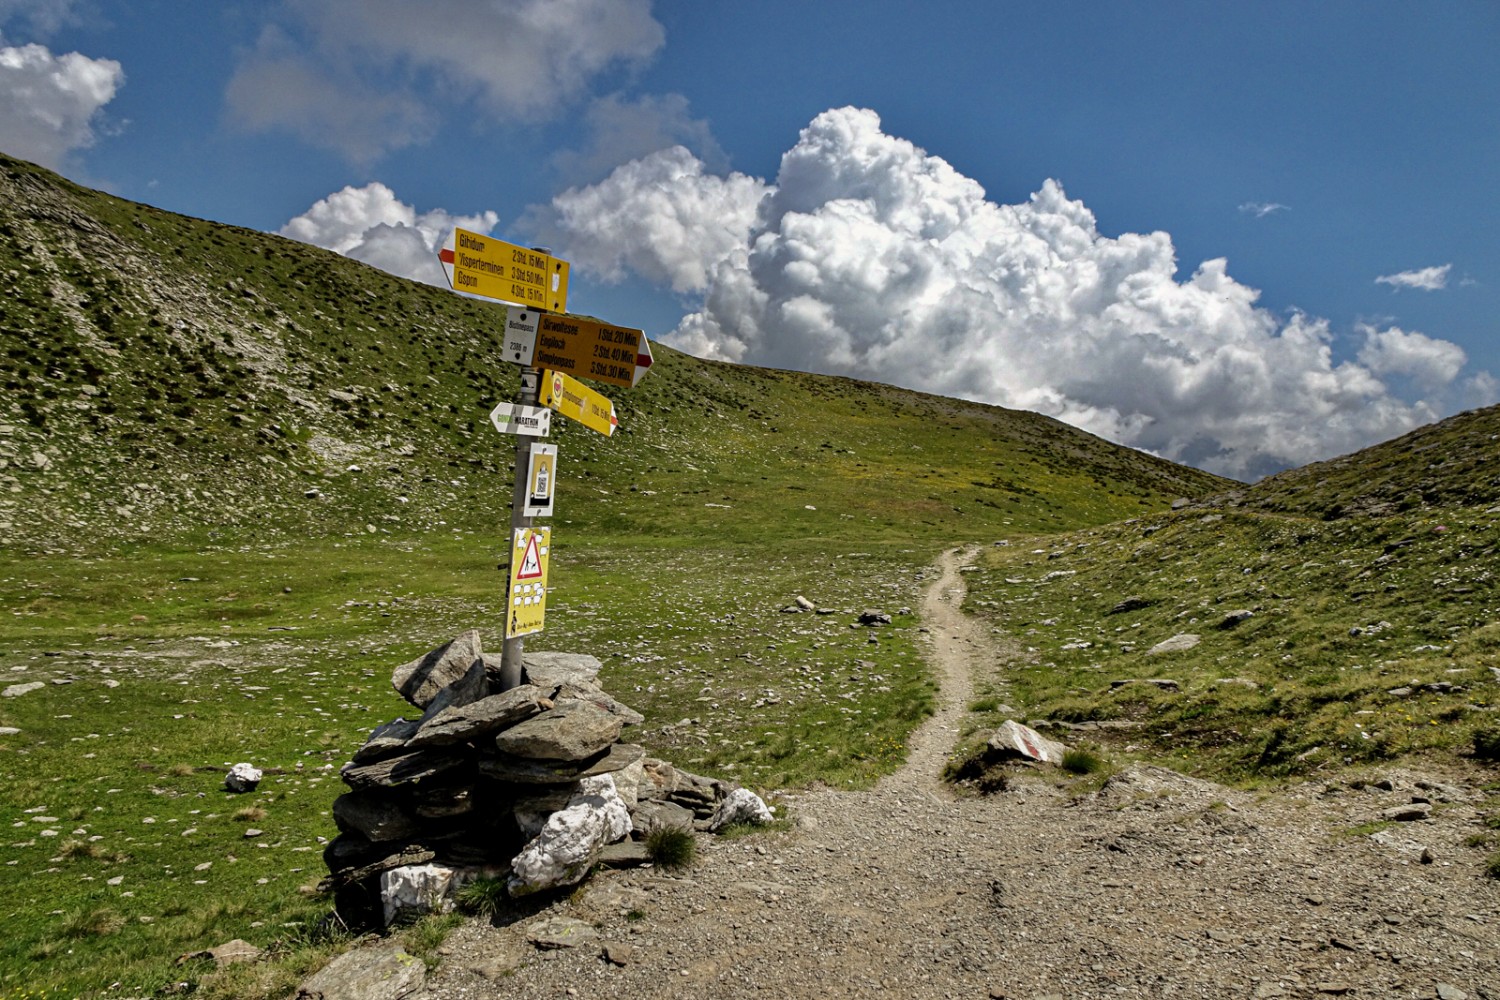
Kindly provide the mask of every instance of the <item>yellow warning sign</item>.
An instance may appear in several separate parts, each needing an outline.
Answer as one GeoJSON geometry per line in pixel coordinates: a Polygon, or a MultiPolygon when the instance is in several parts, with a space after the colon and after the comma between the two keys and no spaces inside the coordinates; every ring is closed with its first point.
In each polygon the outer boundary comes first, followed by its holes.
{"type": "Polygon", "coordinates": [[[505,635],[507,639],[543,631],[550,542],[550,528],[519,528],[514,530],[510,566],[510,581],[505,635]]]}

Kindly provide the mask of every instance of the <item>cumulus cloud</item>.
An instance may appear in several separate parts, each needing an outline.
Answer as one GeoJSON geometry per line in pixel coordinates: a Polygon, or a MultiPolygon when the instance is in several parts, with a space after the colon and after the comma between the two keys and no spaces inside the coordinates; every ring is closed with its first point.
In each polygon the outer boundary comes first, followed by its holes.
{"type": "Polygon", "coordinates": [[[678,292],[702,292],[715,263],[745,247],[760,202],[768,188],[762,181],[735,172],[724,178],[706,173],[703,163],[683,146],[675,146],[622,165],[596,186],[570,189],[554,198],[548,210],[531,215],[526,227],[541,234],[575,265],[609,281],[620,281],[629,270],[678,292]]]}
{"type": "Polygon", "coordinates": [[[93,145],[101,110],[112,100],[125,78],[120,62],[108,59],[93,59],[74,52],[58,56],[42,45],[36,44],[0,48],[0,150],[54,169],[65,169],[70,154],[93,145]]]}
{"type": "Polygon", "coordinates": [[[1165,232],[1105,236],[1088,208],[1050,179],[1024,204],[991,203],[979,184],[906,140],[885,134],[874,112],[844,107],[818,115],[783,157],[774,187],[743,178],[714,179],[681,150],[628,164],[594,187],[568,191],[551,206],[581,239],[585,221],[609,220],[582,256],[608,277],[630,269],[682,291],[703,288],[701,308],[686,316],[666,341],[700,356],[859,377],[1045,413],[1120,442],[1221,473],[1247,479],[1384,440],[1439,416],[1464,357],[1453,344],[1395,328],[1365,331],[1361,357],[1338,361],[1328,321],[1301,314],[1280,316],[1256,304],[1260,292],[1231,278],[1224,259],[1206,260],[1180,281],[1173,239],[1165,232]],[[1434,395],[1404,399],[1388,379],[1432,389],[1434,395]]]}
{"type": "Polygon", "coordinates": [[[496,119],[543,120],[560,114],[605,72],[643,62],[662,47],[665,31],[650,15],[649,0],[425,0],[286,0],[287,29],[268,28],[232,77],[226,96],[232,120],[252,129],[285,128],[312,142],[366,162],[394,149],[420,142],[442,112],[460,105],[496,119]]]}
{"type": "Polygon", "coordinates": [[[1447,284],[1448,275],[1452,267],[1452,263],[1380,276],[1375,279],[1376,283],[1388,284],[1396,288],[1408,288],[1431,291],[1444,289],[1447,284]]]}
{"type": "Polygon", "coordinates": [[[486,234],[500,221],[497,214],[490,211],[468,216],[455,216],[439,208],[419,214],[413,206],[400,201],[389,187],[377,182],[358,188],[349,186],[318,201],[308,211],[292,219],[279,230],[280,235],[322,247],[375,266],[390,273],[445,288],[448,284],[436,254],[456,226],[486,234]]]}
{"type": "Polygon", "coordinates": [[[1461,347],[1451,342],[1429,337],[1419,332],[1406,332],[1396,327],[1380,330],[1368,325],[1360,325],[1359,330],[1366,340],[1358,355],[1358,361],[1376,375],[1409,378],[1428,391],[1454,383],[1467,361],[1467,355],[1461,347]]]}
{"type": "Polygon", "coordinates": [[[1244,214],[1250,214],[1258,218],[1263,218],[1281,211],[1288,211],[1290,207],[1280,203],[1268,202],[1244,202],[1239,207],[1239,211],[1244,214]]]}

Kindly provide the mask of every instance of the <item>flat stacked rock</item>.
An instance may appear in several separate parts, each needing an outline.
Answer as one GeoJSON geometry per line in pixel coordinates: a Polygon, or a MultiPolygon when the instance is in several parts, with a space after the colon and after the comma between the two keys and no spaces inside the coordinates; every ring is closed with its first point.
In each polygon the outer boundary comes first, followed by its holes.
{"type": "Polygon", "coordinates": [[[580,882],[610,843],[666,825],[687,829],[710,829],[736,785],[685,773],[621,740],[622,729],[644,719],[598,687],[599,659],[583,654],[527,653],[521,685],[501,691],[499,657],[485,655],[474,630],[393,671],[392,686],[422,714],[414,720],[398,718],[377,728],[340,773],[350,790],[335,800],[332,813],[341,834],[323,852],[330,874],[322,886],[333,891],[339,916],[351,927],[379,926],[399,917],[400,906],[391,899],[423,894],[412,885],[441,884],[442,894],[478,877],[504,878],[513,896],[580,882]]]}

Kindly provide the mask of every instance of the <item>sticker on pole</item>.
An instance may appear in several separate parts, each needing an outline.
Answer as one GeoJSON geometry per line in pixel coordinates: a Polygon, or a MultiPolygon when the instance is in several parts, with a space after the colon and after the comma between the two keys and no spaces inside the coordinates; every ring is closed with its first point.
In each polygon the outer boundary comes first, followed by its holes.
{"type": "Polygon", "coordinates": [[[544,623],[547,574],[550,543],[550,528],[520,528],[514,530],[510,566],[510,581],[505,636],[509,639],[542,631],[544,623]]]}
{"type": "Polygon", "coordinates": [[[519,404],[500,403],[490,413],[490,421],[500,433],[544,437],[549,435],[552,411],[546,408],[527,406],[519,404]]]}
{"type": "Polygon", "coordinates": [[[527,487],[523,507],[523,517],[552,517],[553,505],[557,467],[558,446],[532,442],[529,449],[527,487]]]}

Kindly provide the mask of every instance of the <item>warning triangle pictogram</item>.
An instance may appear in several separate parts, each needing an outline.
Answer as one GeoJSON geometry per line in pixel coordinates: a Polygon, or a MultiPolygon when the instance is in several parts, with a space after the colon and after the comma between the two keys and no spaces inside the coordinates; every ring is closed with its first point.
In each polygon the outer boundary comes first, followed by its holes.
{"type": "Polygon", "coordinates": [[[540,579],[543,575],[539,547],[539,536],[534,534],[528,537],[526,549],[516,576],[517,581],[523,580],[540,579]]]}

